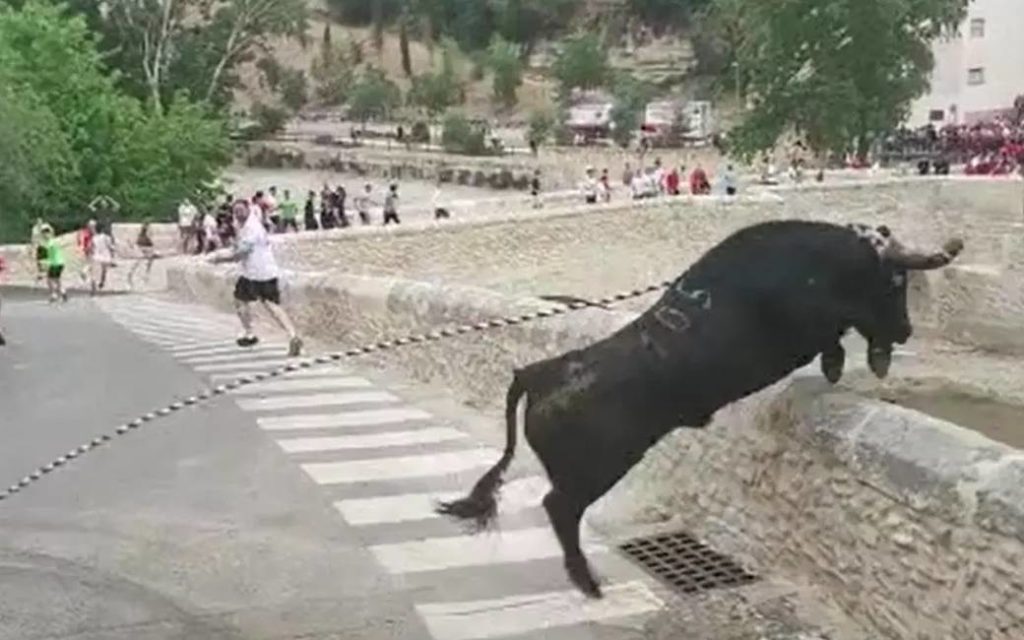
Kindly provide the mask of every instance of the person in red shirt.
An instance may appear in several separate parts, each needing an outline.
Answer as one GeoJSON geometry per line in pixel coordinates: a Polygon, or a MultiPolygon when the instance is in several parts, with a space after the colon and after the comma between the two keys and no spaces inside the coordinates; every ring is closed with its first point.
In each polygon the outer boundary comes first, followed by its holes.
{"type": "Polygon", "coordinates": [[[679,195],[680,191],[680,173],[674,166],[666,177],[666,191],[668,195],[675,196],[679,195]]]}
{"type": "Polygon", "coordinates": [[[711,190],[711,186],[706,173],[699,163],[694,169],[690,177],[690,189],[692,195],[704,195],[709,194],[711,190]]]}
{"type": "Polygon", "coordinates": [[[83,257],[83,265],[79,275],[84,283],[89,280],[89,275],[92,271],[93,240],[96,233],[97,223],[96,219],[90,219],[83,228],[79,230],[77,238],[77,245],[83,257]]]}

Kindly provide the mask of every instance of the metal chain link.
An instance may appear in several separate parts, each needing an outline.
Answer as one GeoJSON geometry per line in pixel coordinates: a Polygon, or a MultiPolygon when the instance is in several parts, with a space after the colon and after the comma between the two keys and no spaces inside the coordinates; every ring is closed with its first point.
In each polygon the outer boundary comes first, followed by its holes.
{"type": "Polygon", "coordinates": [[[0,502],[10,498],[28,486],[55,471],[66,466],[79,457],[115,439],[152,422],[242,387],[321,365],[334,363],[346,358],[353,358],[406,346],[433,342],[448,338],[499,328],[514,326],[563,315],[582,309],[602,307],[650,294],[670,287],[675,281],[665,281],[645,287],[612,295],[593,301],[582,300],[559,307],[520,315],[494,319],[379,342],[366,346],[349,349],[295,362],[268,371],[241,377],[231,382],[207,389],[184,400],[178,400],[163,408],[145,414],[118,427],[111,433],[101,435],[44,465],[0,493],[0,502]]]}

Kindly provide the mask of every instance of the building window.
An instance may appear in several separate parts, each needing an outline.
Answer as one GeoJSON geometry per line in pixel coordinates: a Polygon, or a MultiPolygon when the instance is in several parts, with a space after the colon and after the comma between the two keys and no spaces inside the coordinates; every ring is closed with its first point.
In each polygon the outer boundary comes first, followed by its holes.
{"type": "Polygon", "coordinates": [[[942,122],[945,117],[944,110],[938,109],[940,110],[931,110],[929,113],[929,122],[942,122]]]}
{"type": "Polygon", "coordinates": [[[968,84],[974,86],[985,84],[985,73],[984,68],[980,67],[976,68],[972,68],[968,70],[968,84]]]}
{"type": "Polygon", "coordinates": [[[985,29],[986,23],[984,18],[973,18],[970,22],[970,33],[972,38],[983,38],[985,35],[985,29]]]}

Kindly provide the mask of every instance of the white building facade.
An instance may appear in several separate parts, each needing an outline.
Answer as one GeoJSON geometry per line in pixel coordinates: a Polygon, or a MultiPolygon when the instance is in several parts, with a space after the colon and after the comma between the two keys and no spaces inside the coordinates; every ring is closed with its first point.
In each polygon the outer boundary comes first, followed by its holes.
{"type": "Polygon", "coordinates": [[[914,103],[908,123],[912,127],[922,126],[930,122],[936,125],[970,123],[990,119],[1013,107],[1014,98],[1024,93],[1024,0],[975,0],[969,5],[968,14],[957,35],[939,40],[934,44],[935,66],[932,76],[930,92],[914,103]]]}

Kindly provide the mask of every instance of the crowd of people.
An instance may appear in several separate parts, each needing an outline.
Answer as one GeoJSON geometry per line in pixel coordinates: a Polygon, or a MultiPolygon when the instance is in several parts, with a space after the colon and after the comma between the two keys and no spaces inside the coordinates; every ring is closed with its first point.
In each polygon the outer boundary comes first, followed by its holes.
{"type": "MultiPolygon", "coordinates": [[[[659,157],[652,166],[633,169],[629,163],[625,165],[621,179],[622,185],[631,198],[635,200],[665,196],[678,196],[686,193],[699,196],[712,194],[712,183],[707,171],[699,163],[687,174],[688,169],[685,165],[668,167],[664,167],[659,157]]],[[[585,203],[609,202],[614,190],[608,168],[603,169],[599,176],[594,166],[587,166],[581,188],[585,203]]],[[[737,194],[737,180],[734,168],[730,163],[719,176],[720,192],[730,196],[737,194]]]]}
{"type": "MultiPolygon", "coordinates": [[[[1017,111],[1016,115],[1005,115],[986,121],[969,124],[953,124],[937,127],[930,124],[914,130],[901,129],[885,140],[882,152],[889,156],[904,159],[925,156],[946,164],[961,163],[965,165],[965,173],[969,175],[1009,175],[1019,171],[1024,167],[1024,112],[1017,111]]],[[[1024,103],[1020,107],[1024,111],[1024,103]]]]}
{"type": "MultiPolygon", "coordinates": [[[[274,234],[291,232],[345,228],[358,224],[365,226],[373,224],[375,211],[379,208],[383,225],[400,224],[398,183],[391,183],[382,198],[377,198],[372,184],[367,183],[350,198],[346,189],[340,185],[334,188],[324,185],[320,192],[309,190],[300,209],[300,202],[288,188],[279,192],[276,186],[272,186],[266,191],[258,191],[250,198],[237,198],[232,194],[227,195],[218,206],[202,209],[186,198],[178,208],[178,222],[182,252],[188,254],[208,253],[230,245],[237,234],[235,218],[232,212],[234,207],[243,205],[250,208],[257,214],[268,233],[274,234]]],[[[447,218],[449,212],[438,206],[434,217],[447,218]]]]}

